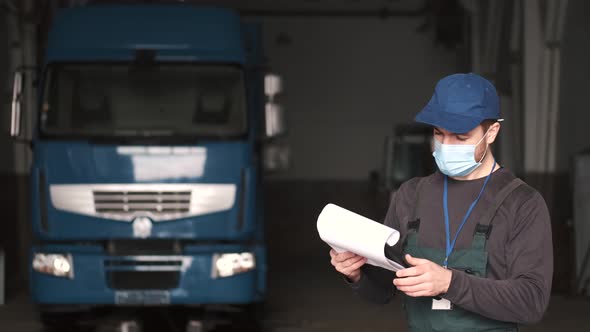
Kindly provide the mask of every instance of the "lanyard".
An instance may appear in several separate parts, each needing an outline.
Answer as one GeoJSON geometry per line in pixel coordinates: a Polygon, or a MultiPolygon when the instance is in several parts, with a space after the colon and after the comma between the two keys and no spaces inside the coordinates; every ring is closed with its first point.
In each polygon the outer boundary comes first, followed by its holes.
{"type": "Polygon", "coordinates": [[[469,217],[473,209],[481,197],[488,182],[491,176],[496,165],[495,159],[492,169],[489,174],[486,178],[480,191],[476,199],[472,202],[459,227],[456,233],[452,242],[450,240],[450,227],[448,205],[448,176],[445,175],[444,180],[443,201],[444,217],[445,221],[446,241],[446,254],[445,259],[443,264],[444,268],[448,268],[448,260],[450,256],[454,249],[458,236],[469,217]]]}

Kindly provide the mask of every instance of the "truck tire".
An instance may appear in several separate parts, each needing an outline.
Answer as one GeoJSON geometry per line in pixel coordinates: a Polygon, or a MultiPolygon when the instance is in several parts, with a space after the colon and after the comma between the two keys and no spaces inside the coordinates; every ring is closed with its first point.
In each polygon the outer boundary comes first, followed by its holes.
{"type": "Polygon", "coordinates": [[[43,327],[42,330],[44,332],[56,332],[58,331],[67,332],[82,331],[80,332],[92,331],[92,328],[87,325],[80,324],[81,314],[76,313],[74,314],[70,313],[42,312],[40,312],[40,321],[43,327]]]}

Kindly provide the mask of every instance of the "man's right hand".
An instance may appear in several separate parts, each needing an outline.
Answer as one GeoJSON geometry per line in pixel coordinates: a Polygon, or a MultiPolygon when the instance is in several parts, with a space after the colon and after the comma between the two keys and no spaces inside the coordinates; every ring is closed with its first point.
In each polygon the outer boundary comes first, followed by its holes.
{"type": "Polygon", "coordinates": [[[330,252],[331,259],[331,263],[335,268],[336,270],[344,275],[353,282],[357,283],[360,279],[360,268],[366,263],[367,259],[361,256],[355,254],[351,252],[345,252],[339,253],[332,249],[330,252]]]}

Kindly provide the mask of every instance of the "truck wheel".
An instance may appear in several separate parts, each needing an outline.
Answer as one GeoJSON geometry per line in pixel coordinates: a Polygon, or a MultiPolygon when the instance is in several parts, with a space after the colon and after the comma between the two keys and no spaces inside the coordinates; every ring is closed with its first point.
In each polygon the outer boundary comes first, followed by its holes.
{"type": "Polygon", "coordinates": [[[244,331],[266,331],[264,328],[264,323],[266,311],[264,302],[255,303],[247,305],[244,309],[244,314],[242,317],[242,323],[244,327],[244,331]]]}
{"type": "Polygon", "coordinates": [[[42,331],[45,332],[55,332],[60,331],[65,332],[84,331],[92,331],[91,327],[80,324],[81,315],[77,314],[56,313],[52,312],[41,312],[40,315],[40,320],[43,326],[42,331]]]}

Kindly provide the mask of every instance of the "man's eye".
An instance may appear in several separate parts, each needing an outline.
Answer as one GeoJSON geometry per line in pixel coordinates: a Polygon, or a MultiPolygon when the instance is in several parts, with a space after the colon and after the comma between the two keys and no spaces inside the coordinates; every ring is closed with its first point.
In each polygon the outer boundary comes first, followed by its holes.
{"type": "Polygon", "coordinates": [[[434,132],[434,135],[439,136],[443,134],[440,132],[434,132]]]}
{"type": "Polygon", "coordinates": [[[457,139],[460,141],[465,141],[469,138],[465,137],[457,136],[457,139]]]}

